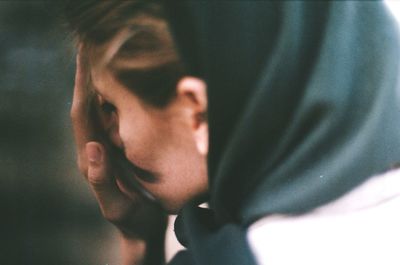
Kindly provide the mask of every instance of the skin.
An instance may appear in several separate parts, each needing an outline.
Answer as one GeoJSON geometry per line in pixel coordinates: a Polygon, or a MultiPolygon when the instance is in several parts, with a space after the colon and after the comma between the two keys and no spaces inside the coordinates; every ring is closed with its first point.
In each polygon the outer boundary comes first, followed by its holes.
{"type": "Polygon", "coordinates": [[[104,217],[116,226],[121,233],[122,264],[155,264],[163,262],[146,260],[146,256],[162,256],[163,242],[163,235],[166,225],[166,212],[175,213],[187,203],[195,200],[207,193],[208,188],[206,166],[206,159],[208,148],[208,134],[207,123],[203,118],[207,108],[206,87],[202,80],[191,77],[183,77],[177,85],[177,96],[165,107],[160,109],[147,104],[118,82],[106,68],[93,66],[89,72],[86,58],[80,52],[77,57],[77,67],[75,79],[74,96],[71,114],[78,154],[78,165],[93,191],[104,217]],[[145,199],[129,186],[122,182],[114,165],[111,161],[112,155],[110,150],[115,147],[122,151],[126,160],[150,174],[151,179],[143,179],[132,174],[128,175],[140,182],[156,199],[158,203],[153,203],[145,199]],[[88,103],[91,96],[86,86],[91,81],[97,96],[92,106],[88,103]],[[96,121],[89,110],[93,107],[100,122],[96,121]]]}
{"type": "Polygon", "coordinates": [[[118,82],[108,70],[103,68],[93,68],[92,73],[93,86],[100,99],[100,104],[108,104],[114,109],[102,115],[106,128],[114,145],[123,150],[127,159],[136,166],[149,173],[153,178],[147,181],[140,178],[136,178],[162,205],[168,212],[175,213],[187,202],[197,196],[206,192],[207,186],[205,155],[198,150],[196,142],[199,129],[205,126],[205,121],[198,120],[199,112],[205,111],[204,106],[200,106],[199,101],[194,98],[196,92],[187,85],[197,82],[186,77],[178,86],[178,96],[169,104],[161,109],[150,106],[143,102],[129,90],[118,82]]]}

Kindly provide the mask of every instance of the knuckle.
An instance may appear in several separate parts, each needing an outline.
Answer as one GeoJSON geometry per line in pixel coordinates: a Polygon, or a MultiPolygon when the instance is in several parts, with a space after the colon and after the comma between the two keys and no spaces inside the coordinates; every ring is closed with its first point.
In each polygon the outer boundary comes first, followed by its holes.
{"type": "Polygon", "coordinates": [[[70,111],[70,116],[72,120],[76,120],[80,118],[85,112],[86,109],[87,111],[87,106],[82,101],[78,100],[75,99],[72,103],[72,105],[70,111]]]}
{"type": "Polygon", "coordinates": [[[77,165],[80,172],[86,176],[87,176],[88,166],[86,161],[85,161],[80,157],[78,157],[77,160],[77,165]]]}
{"type": "Polygon", "coordinates": [[[80,113],[80,109],[82,109],[75,103],[73,103],[70,110],[70,117],[73,119],[77,119],[75,118],[79,117],[80,113]]]}
{"type": "Polygon", "coordinates": [[[108,175],[105,173],[103,168],[95,168],[97,169],[89,170],[88,169],[87,176],[88,180],[91,185],[97,190],[101,191],[105,189],[108,189],[111,183],[111,182],[108,175]]]}
{"type": "Polygon", "coordinates": [[[90,173],[86,175],[91,186],[97,190],[101,190],[105,187],[104,186],[108,184],[102,176],[95,175],[92,173],[91,175],[90,173]]]}
{"type": "Polygon", "coordinates": [[[70,117],[72,121],[75,121],[76,120],[78,116],[78,112],[76,108],[77,107],[72,106],[70,112],[70,117]]]}
{"type": "Polygon", "coordinates": [[[104,211],[103,210],[103,214],[102,212],[104,218],[108,221],[114,224],[118,225],[122,223],[125,217],[123,213],[120,210],[116,209],[108,209],[110,210],[104,211]]]}

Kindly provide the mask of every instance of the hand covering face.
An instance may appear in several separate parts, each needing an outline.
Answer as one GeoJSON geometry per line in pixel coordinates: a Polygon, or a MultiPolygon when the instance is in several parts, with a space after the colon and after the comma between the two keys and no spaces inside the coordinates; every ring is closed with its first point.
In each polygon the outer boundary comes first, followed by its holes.
{"type": "Polygon", "coordinates": [[[178,1],[166,4],[171,20],[171,26],[182,58],[193,75],[204,78],[208,86],[210,147],[208,161],[210,191],[209,198],[210,210],[203,210],[189,204],[183,211],[176,225],[177,237],[188,246],[188,251],[178,255],[172,264],[255,264],[246,242],[246,227],[259,218],[272,214],[302,214],[338,198],[374,175],[388,170],[400,160],[399,51],[398,29],[382,2],[360,2],[242,1],[178,1]]]}

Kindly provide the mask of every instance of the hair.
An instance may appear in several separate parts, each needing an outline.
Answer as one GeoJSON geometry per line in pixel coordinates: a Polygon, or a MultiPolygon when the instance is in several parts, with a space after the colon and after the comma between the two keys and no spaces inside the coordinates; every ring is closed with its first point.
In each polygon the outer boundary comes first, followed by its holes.
{"type": "Polygon", "coordinates": [[[176,84],[185,74],[185,68],[177,53],[168,25],[161,1],[145,0],[133,0],[129,1],[123,0],[103,1],[99,0],[73,1],[66,3],[65,14],[68,25],[81,48],[81,52],[85,54],[92,65],[99,65],[107,67],[121,84],[125,86],[145,102],[156,107],[165,107],[176,94],[176,84]]]}

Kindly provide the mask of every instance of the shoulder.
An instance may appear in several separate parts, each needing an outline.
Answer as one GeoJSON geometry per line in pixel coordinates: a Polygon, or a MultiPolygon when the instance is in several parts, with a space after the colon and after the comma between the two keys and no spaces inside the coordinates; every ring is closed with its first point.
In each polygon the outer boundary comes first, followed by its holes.
{"type": "Polygon", "coordinates": [[[268,216],[261,219],[248,228],[247,238],[250,246],[259,263],[271,265],[278,264],[346,264],[384,264],[389,265],[400,264],[400,255],[398,255],[398,238],[400,238],[400,176],[400,170],[393,170],[381,175],[372,177],[362,185],[340,198],[311,212],[297,216],[288,216],[280,215],[268,216]]]}

